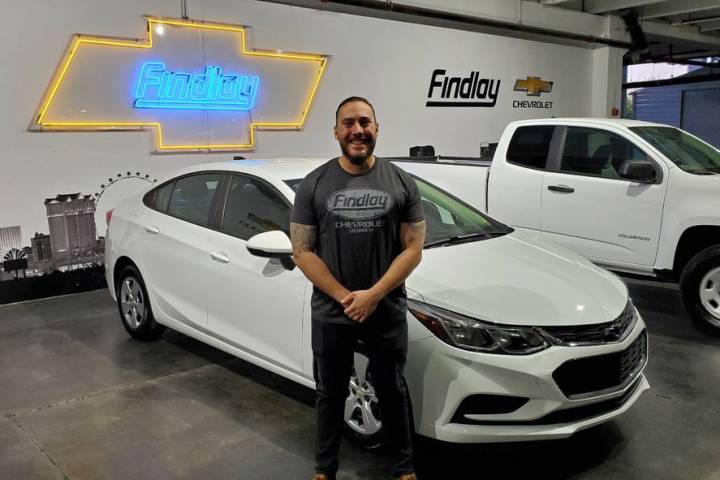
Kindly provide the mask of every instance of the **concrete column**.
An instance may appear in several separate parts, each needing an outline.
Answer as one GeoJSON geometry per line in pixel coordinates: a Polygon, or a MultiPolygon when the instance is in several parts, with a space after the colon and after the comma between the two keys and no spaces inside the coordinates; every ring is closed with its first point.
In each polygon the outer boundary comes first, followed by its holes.
{"type": "Polygon", "coordinates": [[[627,50],[610,47],[601,47],[592,51],[592,63],[591,116],[596,117],[612,117],[613,109],[617,109],[618,114],[614,117],[619,119],[622,100],[622,88],[623,56],[627,50]]]}

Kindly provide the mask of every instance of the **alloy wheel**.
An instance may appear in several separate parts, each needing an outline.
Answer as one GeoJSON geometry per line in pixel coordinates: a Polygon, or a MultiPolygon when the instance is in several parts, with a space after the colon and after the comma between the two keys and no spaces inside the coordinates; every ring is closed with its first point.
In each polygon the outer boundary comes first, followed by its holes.
{"type": "Polygon", "coordinates": [[[351,377],[349,387],[349,394],[346,400],[344,414],[344,418],[347,425],[356,432],[364,436],[370,436],[375,434],[380,431],[382,427],[382,423],[379,412],[379,402],[367,371],[369,360],[365,355],[359,353],[355,353],[354,364],[354,370],[351,377]]]}
{"type": "Polygon", "coordinates": [[[705,310],[714,318],[710,321],[717,326],[720,326],[720,267],[716,267],[705,274],[702,279],[699,285],[699,295],[701,303],[705,310]]]}
{"type": "Polygon", "coordinates": [[[146,314],[145,301],[142,289],[137,279],[133,277],[129,276],[123,280],[120,292],[120,301],[123,317],[127,324],[133,329],[139,328],[143,323],[146,314]]]}

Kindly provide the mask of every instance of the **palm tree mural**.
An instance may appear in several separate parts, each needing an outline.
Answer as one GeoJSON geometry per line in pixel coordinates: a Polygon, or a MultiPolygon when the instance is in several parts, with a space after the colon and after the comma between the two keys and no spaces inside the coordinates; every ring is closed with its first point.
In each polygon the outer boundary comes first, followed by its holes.
{"type": "Polygon", "coordinates": [[[25,276],[25,271],[27,268],[27,255],[26,251],[15,248],[11,248],[3,257],[3,270],[6,272],[15,272],[15,278],[17,279],[19,270],[23,270],[23,276],[25,276]]]}

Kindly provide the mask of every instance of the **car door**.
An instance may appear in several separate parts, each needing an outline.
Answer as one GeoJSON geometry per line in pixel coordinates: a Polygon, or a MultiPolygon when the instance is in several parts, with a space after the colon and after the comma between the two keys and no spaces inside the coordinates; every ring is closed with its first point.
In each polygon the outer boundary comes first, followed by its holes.
{"type": "Polygon", "coordinates": [[[555,135],[556,127],[552,125],[527,125],[518,127],[514,132],[506,148],[499,146],[497,151],[506,151],[506,158],[495,160],[503,163],[497,167],[491,167],[489,175],[487,211],[496,219],[535,235],[540,235],[541,225],[541,188],[547,162],[557,142],[555,135]]]}
{"type": "Polygon", "coordinates": [[[201,279],[202,268],[206,268],[208,220],[223,173],[212,172],[188,175],[169,182],[158,188],[152,204],[142,220],[143,225],[141,247],[141,269],[151,296],[153,308],[160,314],[187,325],[205,327],[207,322],[205,287],[201,279]]]}
{"type": "Polygon", "coordinates": [[[204,282],[207,289],[208,315],[208,328],[214,335],[254,356],[297,374],[302,372],[302,331],[304,295],[307,281],[299,269],[286,270],[279,260],[254,256],[246,249],[246,241],[256,234],[273,230],[281,230],[288,234],[291,205],[279,191],[263,179],[243,174],[233,174],[229,183],[220,224],[208,237],[204,282]]]}
{"type": "Polygon", "coordinates": [[[646,267],[653,265],[657,251],[666,183],[660,165],[632,141],[616,131],[582,126],[568,126],[563,136],[562,147],[551,169],[545,173],[542,191],[542,236],[562,244],[588,258],[602,262],[646,267]],[[619,171],[626,160],[647,160],[655,165],[656,174],[654,183],[641,183],[622,178],[619,171]]]}

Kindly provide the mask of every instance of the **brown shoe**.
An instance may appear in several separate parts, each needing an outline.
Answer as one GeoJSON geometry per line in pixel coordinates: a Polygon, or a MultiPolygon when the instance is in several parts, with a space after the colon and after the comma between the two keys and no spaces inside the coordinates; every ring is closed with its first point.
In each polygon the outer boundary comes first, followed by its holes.
{"type": "Polygon", "coordinates": [[[408,474],[404,474],[399,477],[397,477],[397,480],[417,480],[416,474],[415,473],[412,473],[408,474]]]}

